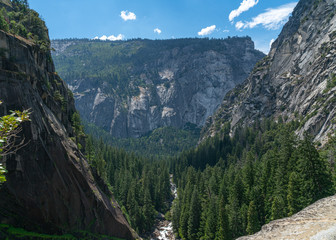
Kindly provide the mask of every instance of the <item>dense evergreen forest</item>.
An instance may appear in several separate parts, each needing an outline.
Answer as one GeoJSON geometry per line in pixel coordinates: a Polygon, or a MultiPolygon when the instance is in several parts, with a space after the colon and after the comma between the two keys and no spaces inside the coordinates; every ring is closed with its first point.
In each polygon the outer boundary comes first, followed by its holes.
{"type": "Polygon", "coordinates": [[[234,239],[240,236],[254,233],[260,230],[262,225],[276,219],[292,215],[317,200],[335,193],[335,170],[334,165],[336,150],[335,137],[331,138],[330,143],[322,150],[318,148],[309,135],[305,135],[304,140],[299,140],[294,131],[299,126],[298,122],[284,124],[280,118],[279,123],[269,120],[256,123],[252,127],[238,128],[231,138],[229,134],[229,123],[222,131],[220,135],[208,140],[193,150],[182,153],[181,156],[172,161],[171,169],[178,187],[178,197],[174,202],[172,212],[173,225],[176,232],[181,239],[234,239]]]}
{"type": "Polygon", "coordinates": [[[87,139],[86,152],[87,158],[92,167],[96,169],[99,176],[107,183],[122,209],[132,227],[140,234],[150,231],[154,223],[157,212],[166,212],[169,208],[167,201],[171,196],[169,177],[169,170],[167,164],[162,161],[156,161],[153,159],[148,159],[132,154],[126,153],[125,151],[106,145],[101,141],[94,140],[91,136],[87,139]]]}
{"type": "Polygon", "coordinates": [[[143,156],[149,156],[157,158],[169,157],[178,155],[181,151],[188,150],[196,146],[200,135],[200,129],[195,126],[191,124],[187,125],[182,129],[167,126],[167,127],[158,128],[147,134],[139,138],[116,138],[112,137],[109,133],[98,127],[93,124],[84,122],[84,129],[86,133],[98,139],[102,139],[104,143],[114,147],[123,149],[127,151],[142,155],[143,156]]]}
{"type": "Polygon", "coordinates": [[[171,197],[169,169],[167,161],[147,157],[143,157],[109,145],[105,143],[101,137],[99,141],[91,135],[86,135],[78,113],[74,113],[72,120],[73,129],[76,136],[73,139],[82,150],[94,171],[98,175],[96,181],[101,184],[104,189],[105,183],[118,202],[129,223],[139,234],[143,234],[151,230],[158,211],[165,212],[169,210],[169,206],[168,201],[171,197]]]}
{"type": "Polygon", "coordinates": [[[240,236],[254,233],[260,230],[262,225],[276,219],[292,215],[317,200],[335,193],[335,171],[336,137],[331,137],[329,142],[322,150],[307,133],[301,141],[294,132],[300,124],[299,122],[283,123],[281,118],[277,122],[268,119],[257,123],[250,127],[239,127],[230,138],[230,125],[226,124],[221,133],[201,144],[197,148],[185,151],[176,157],[158,160],[154,158],[147,159],[104,144],[102,140],[98,141],[91,136],[86,139],[85,150],[87,158],[91,165],[110,187],[131,224],[138,232],[143,234],[151,229],[154,222],[156,211],[165,212],[169,209],[167,201],[171,196],[169,184],[169,170],[174,176],[174,180],[178,187],[178,198],[173,202],[171,216],[175,232],[181,239],[202,239],[207,240],[234,239],[240,236]]]}

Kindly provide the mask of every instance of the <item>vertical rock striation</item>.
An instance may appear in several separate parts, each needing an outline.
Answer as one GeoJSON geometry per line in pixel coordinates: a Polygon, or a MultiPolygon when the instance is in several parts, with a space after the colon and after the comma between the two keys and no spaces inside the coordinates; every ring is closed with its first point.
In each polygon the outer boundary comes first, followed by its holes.
{"type": "Polygon", "coordinates": [[[256,62],[265,55],[255,49],[253,41],[248,37],[243,38],[231,38],[222,40],[196,39],[182,39],[157,41],[145,40],[135,40],[120,42],[107,42],[83,40],[56,40],[51,43],[56,50],[54,57],[57,70],[75,94],[76,106],[84,120],[95,124],[108,132],[115,137],[139,137],[159,127],[170,126],[182,128],[189,123],[202,127],[208,117],[216,111],[227,92],[243,81],[248,75],[256,62]],[[118,76],[123,79],[117,83],[118,76]],[[122,87],[124,83],[128,87],[122,87]]]}
{"type": "Polygon", "coordinates": [[[71,117],[75,110],[72,94],[55,72],[54,66],[49,52],[41,52],[39,48],[28,41],[0,31],[0,98],[4,103],[0,108],[0,115],[9,114],[11,110],[19,110],[30,109],[31,115],[31,121],[23,124],[22,136],[27,144],[14,155],[7,156],[5,160],[8,172],[7,181],[0,189],[0,222],[40,232],[55,233],[85,230],[96,233],[128,239],[135,239],[136,235],[127,222],[112,195],[103,183],[98,186],[87,162],[75,144],[70,138],[73,134],[71,123],[71,117]]]}
{"type": "Polygon", "coordinates": [[[290,19],[283,29],[277,40],[273,43],[269,55],[256,65],[253,71],[245,82],[227,95],[217,113],[209,119],[203,131],[203,139],[209,136],[213,136],[224,122],[230,121],[233,128],[238,124],[250,124],[260,118],[283,116],[286,121],[300,120],[301,126],[297,133],[301,136],[305,130],[314,136],[316,140],[323,142],[327,141],[327,135],[335,130],[336,102],[336,43],[336,4],[334,0],[301,0],[297,5],[290,19]]]}

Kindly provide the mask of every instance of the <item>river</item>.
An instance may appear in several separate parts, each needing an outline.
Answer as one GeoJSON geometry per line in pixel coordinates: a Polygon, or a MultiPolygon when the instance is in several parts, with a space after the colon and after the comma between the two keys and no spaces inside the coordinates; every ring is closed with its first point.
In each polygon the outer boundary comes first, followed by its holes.
{"type": "MultiPolygon", "coordinates": [[[[173,230],[172,222],[165,219],[164,215],[161,213],[159,213],[156,220],[155,225],[155,229],[153,233],[151,235],[150,240],[175,240],[175,236],[173,230]]],[[[170,206],[171,206],[173,201],[177,196],[177,190],[176,185],[175,185],[172,180],[174,176],[170,175],[170,182],[171,190],[173,197],[170,201],[170,206]]]]}

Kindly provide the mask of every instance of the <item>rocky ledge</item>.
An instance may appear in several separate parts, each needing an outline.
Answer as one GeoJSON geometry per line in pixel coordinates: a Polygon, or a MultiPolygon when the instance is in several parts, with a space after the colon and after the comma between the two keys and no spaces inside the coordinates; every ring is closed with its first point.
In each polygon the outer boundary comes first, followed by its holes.
{"type": "Polygon", "coordinates": [[[253,235],[238,238],[238,240],[298,240],[296,239],[305,240],[336,240],[336,194],[334,196],[322,199],[304,209],[291,217],[273,221],[263,226],[261,231],[253,235]]]}

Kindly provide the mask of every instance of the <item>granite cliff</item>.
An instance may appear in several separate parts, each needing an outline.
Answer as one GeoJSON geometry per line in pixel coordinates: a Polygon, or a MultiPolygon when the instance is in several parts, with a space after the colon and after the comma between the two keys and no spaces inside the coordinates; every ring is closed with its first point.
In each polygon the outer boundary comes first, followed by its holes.
{"type": "Polygon", "coordinates": [[[156,41],[146,40],[135,40],[116,42],[108,42],[85,40],[58,40],[52,41],[52,46],[56,50],[53,55],[57,71],[74,93],[76,106],[84,120],[92,123],[108,132],[113,136],[121,138],[130,137],[139,137],[159,127],[170,126],[182,129],[187,123],[202,127],[208,117],[216,111],[226,93],[246,78],[256,62],[262,58],[264,54],[254,49],[254,44],[248,36],[244,38],[230,38],[222,40],[196,39],[184,39],[156,41]]]}
{"type": "Polygon", "coordinates": [[[136,234],[129,226],[112,194],[101,180],[93,173],[86,160],[75,144],[71,139],[74,135],[72,128],[71,116],[76,110],[71,92],[55,72],[50,52],[43,51],[36,45],[26,39],[0,31],[0,99],[5,103],[0,106],[0,115],[9,114],[11,110],[19,110],[30,109],[31,115],[31,121],[23,124],[22,135],[27,145],[21,149],[14,155],[7,156],[4,160],[8,171],[7,181],[0,189],[0,222],[29,230],[53,234],[84,231],[127,239],[136,239],[136,234]]]}
{"type": "Polygon", "coordinates": [[[294,10],[290,19],[283,29],[277,40],[273,43],[269,55],[258,63],[245,82],[227,94],[221,106],[215,115],[209,118],[202,134],[203,139],[216,134],[224,123],[229,121],[233,130],[238,125],[248,125],[259,119],[270,117],[276,119],[280,116],[286,121],[300,120],[300,126],[297,132],[300,137],[306,131],[315,137],[315,141],[326,142],[328,134],[333,132],[335,128],[336,103],[336,56],[336,4],[334,0],[301,0],[294,10]]]}
{"type": "Polygon", "coordinates": [[[298,239],[303,240],[332,240],[336,239],[336,222],[335,218],[336,210],[336,196],[332,196],[320,200],[304,209],[293,216],[273,221],[263,226],[261,231],[253,235],[239,238],[236,240],[263,240],[267,239],[278,240],[294,240],[298,239]]]}

